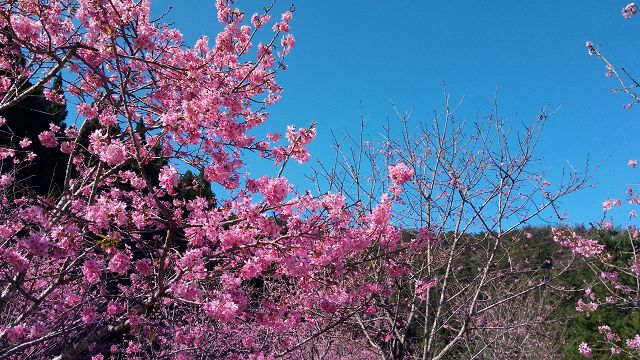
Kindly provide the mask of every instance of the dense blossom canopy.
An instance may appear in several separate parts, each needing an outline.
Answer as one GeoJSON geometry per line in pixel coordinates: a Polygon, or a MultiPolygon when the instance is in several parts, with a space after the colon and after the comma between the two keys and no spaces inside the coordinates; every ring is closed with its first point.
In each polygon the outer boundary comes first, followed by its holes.
{"type": "Polygon", "coordinates": [[[205,35],[192,46],[186,46],[179,31],[152,17],[149,0],[89,0],[61,1],[18,0],[4,2],[0,11],[0,112],[13,107],[40,88],[49,101],[76,107],[78,117],[65,128],[55,125],[33,137],[20,139],[20,147],[2,149],[2,161],[27,165],[35,158],[29,147],[35,142],[69,156],[63,190],[39,197],[24,187],[18,171],[1,174],[2,207],[0,217],[0,309],[0,358],[101,356],[118,353],[126,357],[268,356],[304,347],[307,337],[320,333],[366,303],[382,287],[338,277],[363,258],[362,251],[375,243],[393,244],[400,233],[388,223],[390,208],[386,200],[372,217],[358,215],[338,193],[325,196],[295,193],[282,172],[290,158],[306,163],[310,155],[306,148],[315,135],[315,129],[290,126],[281,137],[277,132],[259,139],[253,130],[269,120],[268,107],[277,102],[282,91],[275,78],[285,68],[284,59],[296,43],[291,31],[293,8],[275,17],[273,5],[249,17],[229,1],[216,0],[217,18],[223,29],[212,42],[205,35]],[[199,170],[215,190],[215,197],[178,198],[181,174],[187,169],[199,170]],[[279,175],[254,177],[246,171],[244,154],[249,151],[273,160],[279,175]],[[59,88],[52,85],[60,73],[64,82],[59,88]]]}

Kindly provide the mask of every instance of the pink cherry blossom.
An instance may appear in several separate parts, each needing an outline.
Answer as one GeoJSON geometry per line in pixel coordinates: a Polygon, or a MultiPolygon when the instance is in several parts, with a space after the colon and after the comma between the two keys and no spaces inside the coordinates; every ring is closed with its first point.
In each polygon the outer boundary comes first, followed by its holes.
{"type": "Polygon", "coordinates": [[[638,9],[635,3],[630,3],[624,7],[622,11],[622,15],[625,19],[629,19],[634,15],[638,13],[638,9]]]}
{"type": "Polygon", "coordinates": [[[564,231],[557,229],[552,229],[553,236],[554,240],[560,244],[571,249],[573,253],[576,253],[588,258],[596,256],[602,253],[604,249],[603,245],[599,244],[597,240],[587,239],[571,231],[564,231]]]}
{"type": "Polygon", "coordinates": [[[584,357],[591,358],[593,355],[592,350],[588,345],[588,344],[583,342],[578,346],[578,350],[581,356],[582,355],[584,357]]]}
{"type": "Polygon", "coordinates": [[[118,165],[125,161],[125,151],[122,144],[118,141],[113,141],[103,149],[105,151],[100,153],[101,160],[105,161],[109,165],[118,165]]]}
{"type": "Polygon", "coordinates": [[[111,271],[117,273],[121,275],[125,275],[129,269],[130,263],[129,257],[122,252],[116,251],[112,258],[110,260],[107,268],[111,271]]]}
{"type": "MultiPolygon", "coordinates": [[[[27,138],[23,138],[19,143],[19,144],[22,148],[26,148],[30,146],[32,142],[31,140],[27,138]]],[[[45,141],[47,141],[46,139],[45,141]]]]}
{"type": "Polygon", "coordinates": [[[100,281],[100,277],[102,270],[102,265],[99,261],[94,259],[91,259],[86,261],[85,260],[82,270],[84,277],[87,282],[91,284],[95,284],[100,281]]]}
{"type": "Polygon", "coordinates": [[[237,304],[226,294],[221,300],[214,300],[205,304],[204,309],[207,315],[212,318],[220,321],[224,323],[232,321],[236,316],[239,309],[237,304]]]}
{"type": "Polygon", "coordinates": [[[114,317],[120,314],[125,311],[125,307],[119,302],[115,301],[111,301],[108,303],[107,310],[107,314],[112,317],[114,317]]]}
{"type": "Polygon", "coordinates": [[[636,334],[634,338],[630,339],[627,340],[626,343],[627,346],[633,349],[640,350],[640,335],[638,334],[636,334]]]}
{"type": "Polygon", "coordinates": [[[598,309],[598,304],[593,302],[586,303],[581,299],[579,299],[578,302],[576,309],[579,312],[584,312],[589,313],[594,311],[598,309]]]}
{"type": "Polygon", "coordinates": [[[167,191],[171,195],[175,195],[175,189],[178,184],[179,179],[179,175],[176,168],[172,165],[168,166],[165,166],[161,169],[159,177],[159,182],[161,187],[167,191]]]}
{"type": "Polygon", "coordinates": [[[43,146],[47,147],[52,148],[56,147],[58,144],[55,134],[53,131],[44,131],[38,135],[38,137],[43,146]]]}
{"type": "Polygon", "coordinates": [[[602,204],[602,207],[605,212],[608,211],[610,211],[613,206],[619,206],[621,205],[621,201],[617,199],[607,199],[609,200],[605,200],[602,204]]]}
{"type": "Polygon", "coordinates": [[[269,205],[272,206],[276,205],[280,203],[286,198],[290,191],[290,185],[287,184],[287,179],[282,177],[276,178],[268,178],[264,177],[259,180],[258,183],[259,190],[269,205]]]}
{"type": "Polygon", "coordinates": [[[389,176],[396,185],[403,185],[414,175],[414,171],[407,166],[406,164],[402,163],[391,165],[388,168],[389,176]]]}

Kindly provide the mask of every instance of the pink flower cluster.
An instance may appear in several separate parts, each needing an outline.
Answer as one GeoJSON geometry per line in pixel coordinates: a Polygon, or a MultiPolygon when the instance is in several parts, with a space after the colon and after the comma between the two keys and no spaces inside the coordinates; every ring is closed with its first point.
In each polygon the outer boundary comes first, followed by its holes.
{"type": "Polygon", "coordinates": [[[604,249],[604,245],[599,244],[597,240],[587,239],[577,234],[571,230],[562,230],[553,228],[552,231],[554,241],[563,246],[570,248],[573,253],[576,253],[588,258],[601,254],[604,249]]]}
{"type": "Polygon", "coordinates": [[[582,312],[589,313],[594,311],[598,309],[598,304],[593,302],[586,303],[581,299],[579,299],[578,302],[576,309],[578,312],[582,312]]]}
{"type": "Polygon", "coordinates": [[[107,268],[112,272],[116,273],[120,275],[125,275],[130,267],[130,262],[129,257],[120,251],[116,251],[112,258],[110,260],[107,268]]]}
{"type": "Polygon", "coordinates": [[[58,144],[56,138],[55,133],[51,131],[44,131],[38,135],[38,137],[43,146],[47,147],[52,148],[56,147],[58,144]]]}
{"type": "MultiPolygon", "coordinates": [[[[54,124],[50,124],[49,130],[41,132],[38,137],[42,145],[49,148],[54,148],[58,146],[58,142],[56,138],[56,132],[60,131],[60,127],[54,124]]],[[[22,147],[26,147],[28,143],[24,141],[24,146],[22,147]]]]}
{"type": "Polygon", "coordinates": [[[228,296],[226,296],[221,299],[217,300],[213,300],[209,302],[204,305],[204,309],[207,316],[220,321],[224,323],[232,321],[237,315],[239,310],[238,305],[228,296]]]}
{"type": "Polygon", "coordinates": [[[286,11],[288,12],[284,12],[281,16],[281,21],[274,24],[273,29],[275,31],[285,32],[289,32],[290,28],[289,24],[293,17],[293,12],[291,11],[286,11]]]}
{"type": "Polygon", "coordinates": [[[388,167],[389,176],[395,185],[402,185],[406,183],[414,174],[414,170],[410,169],[406,164],[402,163],[397,163],[388,167]]]}
{"type": "Polygon", "coordinates": [[[635,3],[630,3],[624,7],[622,11],[622,16],[626,19],[630,19],[632,16],[637,14],[638,13],[638,9],[635,3]]]}
{"type": "Polygon", "coordinates": [[[583,342],[578,346],[578,350],[581,356],[582,355],[584,357],[591,358],[593,355],[592,350],[588,345],[587,343],[583,342]]]}
{"type": "Polygon", "coordinates": [[[640,350],[640,334],[636,334],[634,338],[626,340],[626,345],[631,348],[636,350],[640,350]]]}
{"type": "Polygon", "coordinates": [[[96,284],[100,282],[100,276],[102,272],[102,267],[103,267],[101,262],[95,259],[90,259],[85,261],[82,270],[82,272],[86,281],[91,284],[96,284]]]}
{"type": "Polygon", "coordinates": [[[313,124],[310,128],[306,129],[302,128],[298,129],[294,126],[288,126],[287,130],[285,134],[286,138],[290,144],[287,148],[279,147],[275,148],[272,152],[276,163],[280,163],[286,160],[287,158],[292,157],[300,163],[308,161],[310,154],[306,147],[312,141],[316,134],[316,131],[313,124]]]}
{"type": "Polygon", "coordinates": [[[379,203],[373,210],[370,217],[371,217],[372,225],[377,227],[383,226],[390,220],[391,216],[392,204],[391,200],[387,194],[383,194],[379,203]]]}
{"type": "Polygon", "coordinates": [[[424,301],[428,299],[427,298],[428,290],[437,286],[438,281],[435,277],[427,281],[417,280],[415,283],[416,287],[416,291],[418,295],[419,298],[424,301]]]}
{"type": "Polygon", "coordinates": [[[247,180],[247,189],[253,192],[258,192],[262,195],[269,206],[274,206],[279,204],[286,199],[291,190],[291,186],[287,183],[287,179],[283,177],[271,178],[265,176],[255,180],[247,180]]]}
{"type": "Polygon", "coordinates": [[[607,199],[609,200],[605,200],[602,204],[602,207],[605,212],[607,212],[611,210],[613,206],[619,206],[621,205],[621,201],[618,199],[607,199]]]}
{"type": "Polygon", "coordinates": [[[161,187],[166,190],[169,195],[176,195],[175,188],[177,187],[179,180],[179,175],[177,169],[171,163],[171,165],[163,167],[160,172],[158,180],[161,187]]]}

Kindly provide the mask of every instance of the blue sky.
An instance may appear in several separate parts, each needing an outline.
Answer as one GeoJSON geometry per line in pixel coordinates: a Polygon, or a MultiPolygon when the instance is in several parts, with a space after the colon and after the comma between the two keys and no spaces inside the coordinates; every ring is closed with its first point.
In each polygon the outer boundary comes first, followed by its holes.
{"type": "MultiPolygon", "coordinates": [[[[533,118],[543,106],[560,109],[548,123],[542,137],[539,154],[552,178],[569,164],[582,169],[587,158],[594,164],[605,161],[592,181],[597,187],[575,195],[563,203],[573,223],[591,222],[601,216],[600,202],[611,197],[624,198],[624,190],[638,179],[638,171],[625,167],[628,158],[640,158],[637,133],[640,126],[638,115],[639,107],[629,110],[622,108],[629,101],[622,95],[612,95],[608,92],[617,84],[604,76],[604,67],[597,59],[588,55],[584,43],[590,39],[615,64],[625,66],[640,76],[640,55],[633,42],[640,29],[640,17],[625,21],[619,13],[626,3],[622,1],[539,1],[533,2],[503,1],[370,1],[304,0],[297,2],[292,29],[297,43],[287,62],[290,69],[280,74],[279,82],[285,89],[282,100],[271,109],[272,117],[268,126],[281,131],[288,123],[306,127],[311,121],[318,121],[318,137],[311,147],[313,161],[331,159],[331,131],[339,135],[356,130],[361,113],[369,117],[367,132],[374,138],[389,118],[393,124],[394,112],[391,101],[402,111],[412,111],[414,120],[428,120],[433,111],[443,103],[442,88],[444,81],[453,100],[464,97],[463,113],[472,117],[476,114],[490,111],[496,92],[503,116],[524,121],[533,118]]],[[[156,0],[151,3],[157,14],[172,6],[169,17],[183,33],[190,45],[205,32],[213,38],[221,26],[216,22],[213,1],[189,1],[156,0]]],[[[304,167],[291,167],[287,176],[301,183],[304,167]]],[[[258,1],[240,0],[235,4],[244,9],[258,1]]],[[[619,210],[614,213],[620,224],[625,222],[625,211],[619,210]]],[[[280,12],[291,4],[280,1],[278,5],[280,12]]]]}

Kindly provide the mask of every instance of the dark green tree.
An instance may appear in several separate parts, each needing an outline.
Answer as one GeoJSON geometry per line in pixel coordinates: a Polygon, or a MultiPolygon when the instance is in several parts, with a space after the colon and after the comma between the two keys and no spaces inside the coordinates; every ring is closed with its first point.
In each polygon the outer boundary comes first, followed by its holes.
{"type": "MultiPolygon", "coordinates": [[[[48,148],[43,146],[37,138],[40,133],[49,129],[50,124],[58,125],[61,129],[65,127],[64,121],[67,115],[66,105],[58,104],[47,99],[44,95],[42,89],[38,89],[15,105],[1,112],[0,116],[6,119],[6,125],[0,128],[0,146],[15,149],[20,149],[19,142],[25,138],[31,139],[32,143],[27,149],[36,154],[36,158],[28,163],[21,163],[18,168],[10,159],[1,162],[1,172],[8,172],[15,171],[14,175],[20,184],[30,190],[40,195],[49,195],[62,191],[64,185],[65,173],[68,160],[68,156],[57,149],[48,148]]],[[[59,75],[54,82],[53,90],[61,91],[62,79],[59,75]]],[[[25,88],[32,85],[27,82],[21,86],[25,88]]]]}

